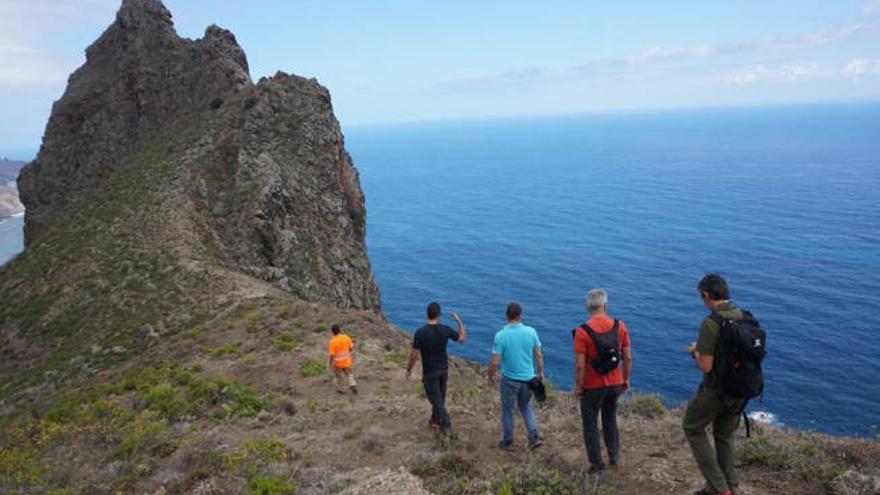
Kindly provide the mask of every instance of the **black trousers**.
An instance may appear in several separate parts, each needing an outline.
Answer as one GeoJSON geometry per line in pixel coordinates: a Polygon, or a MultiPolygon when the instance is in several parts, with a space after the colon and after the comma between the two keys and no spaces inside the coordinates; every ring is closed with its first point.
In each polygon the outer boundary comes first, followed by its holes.
{"type": "Polygon", "coordinates": [[[584,440],[589,460],[592,466],[603,467],[604,463],[602,459],[597,422],[600,411],[602,418],[602,429],[605,445],[609,455],[609,459],[612,464],[617,464],[619,460],[619,436],[616,418],[618,399],[622,391],[622,386],[613,386],[594,389],[585,389],[580,401],[580,405],[584,440]]]}
{"type": "Polygon", "coordinates": [[[426,396],[432,406],[431,422],[439,425],[441,429],[445,431],[451,429],[451,421],[445,405],[446,394],[447,388],[448,374],[445,372],[435,376],[423,377],[423,383],[426,396]]]}

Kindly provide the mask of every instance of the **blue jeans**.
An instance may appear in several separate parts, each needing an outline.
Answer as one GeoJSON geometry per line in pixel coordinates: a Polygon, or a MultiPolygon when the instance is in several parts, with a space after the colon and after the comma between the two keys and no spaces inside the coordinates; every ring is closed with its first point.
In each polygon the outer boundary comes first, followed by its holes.
{"type": "Polygon", "coordinates": [[[536,420],[530,405],[531,395],[532,395],[527,383],[511,380],[507,378],[502,378],[500,386],[502,415],[503,439],[506,442],[513,442],[514,420],[514,405],[518,408],[528,431],[530,439],[536,439],[539,435],[536,420]]]}

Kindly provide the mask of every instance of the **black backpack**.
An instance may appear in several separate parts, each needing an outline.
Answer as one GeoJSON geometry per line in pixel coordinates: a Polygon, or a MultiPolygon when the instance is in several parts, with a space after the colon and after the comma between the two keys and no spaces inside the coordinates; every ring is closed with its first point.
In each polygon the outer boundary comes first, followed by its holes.
{"type": "MultiPolygon", "coordinates": [[[[610,332],[599,334],[595,332],[585,323],[579,327],[585,331],[592,339],[597,349],[597,357],[592,359],[589,364],[601,375],[608,374],[619,366],[621,359],[621,353],[618,333],[619,321],[614,318],[614,324],[610,332]]],[[[573,339],[576,334],[577,328],[572,333],[573,339]]]]}
{"type": "Polygon", "coordinates": [[[727,359],[718,370],[719,391],[724,395],[745,399],[747,401],[762,394],[764,386],[762,362],[766,355],[766,333],[760,328],[760,324],[750,312],[742,310],[743,317],[739,319],[727,319],[716,313],[711,313],[710,318],[719,325],[721,342],[727,350],[727,359]]]}

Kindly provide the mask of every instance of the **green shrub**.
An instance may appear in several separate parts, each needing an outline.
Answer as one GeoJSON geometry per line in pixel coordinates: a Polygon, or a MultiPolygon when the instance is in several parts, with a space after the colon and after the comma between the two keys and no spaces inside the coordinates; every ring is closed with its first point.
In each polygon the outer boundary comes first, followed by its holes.
{"type": "Polygon", "coordinates": [[[421,477],[444,476],[459,478],[471,475],[475,471],[472,463],[457,453],[453,452],[446,452],[434,461],[419,464],[412,468],[412,473],[421,477]]]}
{"type": "Polygon", "coordinates": [[[275,340],[276,346],[283,351],[288,351],[293,349],[298,343],[296,336],[290,331],[283,331],[275,340]]]}
{"type": "Polygon", "coordinates": [[[828,453],[825,449],[811,440],[804,438],[799,441],[787,440],[778,444],[763,436],[754,436],[739,444],[738,455],[739,461],[745,465],[751,465],[764,466],[773,471],[794,471],[800,474],[804,479],[828,482],[840,473],[842,469],[828,453]]]}
{"type": "Polygon", "coordinates": [[[660,417],[666,414],[667,410],[661,401],[661,397],[657,394],[635,394],[628,399],[622,402],[622,412],[625,414],[641,416],[647,418],[655,418],[660,417]]]}
{"type": "Polygon", "coordinates": [[[252,334],[257,333],[265,327],[267,323],[267,319],[265,315],[257,312],[251,312],[246,314],[243,318],[245,322],[247,332],[252,333],[252,334]]]}
{"type": "Polygon", "coordinates": [[[315,359],[308,359],[299,366],[299,371],[302,377],[307,378],[318,376],[324,373],[325,367],[323,362],[315,359]]]}
{"type": "Polygon", "coordinates": [[[326,332],[329,328],[329,326],[325,323],[318,323],[313,329],[314,334],[315,333],[321,333],[326,332]]]}
{"type": "Polygon", "coordinates": [[[273,476],[259,476],[252,479],[248,485],[248,495],[292,495],[296,493],[297,489],[296,485],[285,479],[273,476]]]}
{"type": "Polygon", "coordinates": [[[484,386],[480,383],[469,382],[453,387],[448,391],[453,403],[463,403],[477,405],[492,403],[493,397],[492,390],[484,386]]]}
{"type": "Polygon", "coordinates": [[[145,411],[121,431],[121,441],[114,453],[115,458],[130,459],[139,454],[144,454],[149,456],[164,457],[169,455],[175,451],[177,447],[173,432],[163,421],[157,421],[155,415],[145,411]]]}
{"type": "Polygon", "coordinates": [[[228,344],[218,347],[214,349],[209,352],[209,356],[216,359],[226,356],[236,356],[240,355],[240,343],[236,343],[234,344],[228,344]]]}
{"type": "Polygon", "coordinates": [[[262,410],[271,408],[271,402],[259,396],[256,391],[239,382],[223,379],[217,379],[214,384],[218,392],[215,396],[221,403],[221,408],[227,418],[240,417],[254,417],[262,410]]]}
{"type": "Polygon", "coordinates": [[[402,367],[406,365],[408,361],[409,357],[409,351],[401,349],[390,351],[384,354],[383,360],[388,363],[392,363],[402,367]]]}
{"type": "Polygon", "coordinates": [[[222,98],[218,97],[213,99],[212,99],[209,105],[211,109],[215,110],[220,108],[223,105],[224,101],[222,98]]]}
{"type": "Polygon", "coordinates": [[[242,472],[251,477],[256,476],[261,468],[269,463],[288,460],[290,456],[290,452],[286,445],[278,440],[275,436],[265,436],[247,439],[241,447],[226,455],[226,462],[228,467],[234,470],[242,472]]]}
{"type": "Polygon", "coordinates": [[[179,399],[178,390],[175,386],[167,383],[163,383],[155,386],[148,390],[144,397],[144,401],[149,409],[159,412],[166,419],[173,422],[188,414],[190,409],[189,404],[179,399]]]}
{"type": "Polygon", "coordinates": [[[569,481],[558,470],[549,470],[530,469],[522,471],[515,471],[493,483],[491,493],[498,495],[580,495],[577,486],[569,481]]]}

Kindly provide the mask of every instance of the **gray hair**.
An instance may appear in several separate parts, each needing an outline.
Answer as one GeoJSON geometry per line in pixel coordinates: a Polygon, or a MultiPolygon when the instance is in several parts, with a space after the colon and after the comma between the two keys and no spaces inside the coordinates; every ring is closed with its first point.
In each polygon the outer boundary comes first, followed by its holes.
{"type": "Polygon", "coordinates": [[[606,290],[599,288],[589,291],[586,298],[587,307],[590,309],[601,309],[607,304],[608,300],[608,296],[606,290]]]}

